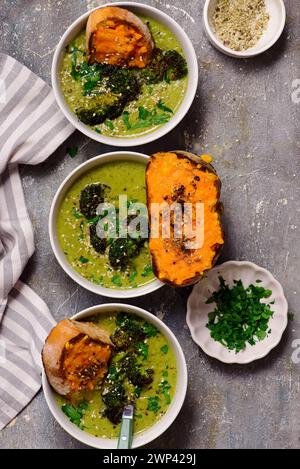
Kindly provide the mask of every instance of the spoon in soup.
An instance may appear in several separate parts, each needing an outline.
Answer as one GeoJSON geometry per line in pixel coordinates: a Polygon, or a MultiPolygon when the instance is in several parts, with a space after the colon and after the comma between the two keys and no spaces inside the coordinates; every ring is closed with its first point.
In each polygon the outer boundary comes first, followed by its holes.
{"type": "Polygon", "coordinates": [[[133,404],[129,404],[124,407],[124,408],[122,416],[122,421],[119,438],[118,443],[118,449],[130,449],[132,444],[133,428],[133,424],[134,406],[133,404]]]}

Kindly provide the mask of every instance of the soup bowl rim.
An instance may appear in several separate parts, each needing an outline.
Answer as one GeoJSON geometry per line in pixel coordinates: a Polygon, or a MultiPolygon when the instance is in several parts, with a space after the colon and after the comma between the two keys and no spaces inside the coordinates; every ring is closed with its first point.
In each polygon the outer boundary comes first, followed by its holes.
{"type": "MultiPolygon", "coordinates": [[[[143,446],[151,442],[163,434],[170,426],[174,421],[182,408],[186,395],[188,379],[186,360],[180,344],[174,334],[167,325],[153,314],[143,309],[133,305],[118,303],[109,303],[93,306],[85,309],[72,316],[71,319],[82,320],[97,314],[119,311],[124,311],[143,318],[157,327],[170,344],[175,355],[177,368],[177,379],[175,392],[171,403],[165,414],[149,428],[134,436],[133,441],[132,448],[143,446]]],[[[60,408],[56,401],[55,393],[48,382],[44,368],[42,374],[42,386],[46,402],[52,415],[62,428],[73,437],[79,441],[89,446],[100,449],[115,449],[117,446],[117,438],[109,439],[94,436],[82,430],[70,421],[60,408]]]]}

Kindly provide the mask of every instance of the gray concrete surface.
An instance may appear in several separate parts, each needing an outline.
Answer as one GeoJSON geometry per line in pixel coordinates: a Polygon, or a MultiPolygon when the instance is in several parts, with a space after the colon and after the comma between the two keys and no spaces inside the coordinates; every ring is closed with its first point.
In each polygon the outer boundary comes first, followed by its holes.
{"type": "MultiPolygon", "coordinates": [[[[293,341],[300,338],[300,265],[300,191],[299,186],[300,160],[299,105],[292,101],[293,82],[300,77],[300,3],[295,0],[286,0],[288,19],[283,36],[274,48],[258,58],[246,61],[239,61],[222,55],[211,47],[203,32],[201,17],[204,0],[183,2],[179,0],[147,1],[178,20],[193,41],[199,61],[200,79],[197,97],[188,116],[173,132],[159,141],[138,149],[148,153],[152,151],[185,148],[197,152],[208,152],[214,155],[216,168],[223,181],[222,199],[225,205],[224,221],[226,234],[226,244],[221,260],[237,259],[253,261],[271,270],[284,287],[294,319],[289,325],[280,345],[264,359],[248,366],[226,366],[208,357],[193,343],[185,322],[186,302],[190,289],[176,290],[166,287],[158,292],[132,302],[162,317],[175,333],[183,347],[188,362],[189,384],[186,402],[177,420],[163,436],[151,444],[149,448],[295,448],[300,446],[300,364],[292,363],[293,341]]],[[[36,252],[22,276],[48,304],[57,320],[91,305],[110,301],[85,291],[68,278],[56,262],[50,248],[47,230],[47,221],[50,204],[59,184],[74,167],[91,157],[111,149],[76,133],[45,163],[37,167],[22,167],[23,183],[36,237],[36,252]],[[79,154],[73,159],[66,155],[66,146],[79,146],[79,154]]],[[[49,82],[52,55],[56,44],[68,25],[88,8],[105,2],[78,0],[0,0],[0,26],[1,48],[49,82]]],[[[41,392],[33,401],[0,436],[0,448],[79,448],[84,447],[64,432],[52,418],[41,392]]]]}

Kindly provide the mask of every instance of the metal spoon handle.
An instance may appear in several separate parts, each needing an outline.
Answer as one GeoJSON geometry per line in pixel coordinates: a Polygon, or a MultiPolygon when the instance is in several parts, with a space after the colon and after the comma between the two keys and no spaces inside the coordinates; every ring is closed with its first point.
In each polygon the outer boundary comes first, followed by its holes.
{"type": "Polygon", "coordinates": [[[120,432],[118,443],[118,449],[130,449],[132,444],[133,424],[133,405],[129,405],[125,407],[122,418],[122,422],[120,432]]]}

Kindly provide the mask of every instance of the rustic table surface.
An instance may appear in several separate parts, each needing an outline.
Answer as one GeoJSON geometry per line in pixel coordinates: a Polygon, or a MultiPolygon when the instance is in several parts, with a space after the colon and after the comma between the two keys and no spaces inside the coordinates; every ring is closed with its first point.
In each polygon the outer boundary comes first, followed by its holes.
{"type": "MultiPolygon", "coordinates": [[[[202,11],[204,0],[181,1],[154,0],[145,2],[161,9],[180,23],[192,40],[198,57],[200,77],[197,96],[188,115],[178,127],[161,140],[137,149],[148,154],[156,150],[187,149],[197,153],[204,152],[214,155],[215,166],[223,182],[222,199],[225,206],[224,222],[226,234],[226,244],[221,260],[249,260],[268,268],[283,285],[294,320],[290,322],[280,345],[264,359],[247,366],[227,366],[208,357],[193,343],[185,322],[186,304],[190,289],[173,289],[167,286],[152,295],[131,301],[161,317],[179,338],[187,360],[189,379],[187,398],[179,417],[164,435],[151,444],[149,448],[294,448],[300,446],[300,368],[293,345],[300,336],[300,207],[300,153],[299,106],[296,92],[293,100],[293,88],[300,77],[300,3],[294,0],[286,0],[287,26],[277,45],[260,57],[245,61],[232,59],[217,52],[207,41],[202,26],[202,11]]],[[[86,291],[69,279],[56,262],[49,243],[47,225],[50,204],[59,185],[72,169],[89,158],[113,149],[90,140],[76,131],[47,162],[36,167],[21,168],[25,192],[32,221],[35,229],[36,251],[22,277],[48,304],[57,321],[88,306],[110,301],[86,291]],[[66,153],[67,146],[79,146],[79,154],[72,160],[66,153]]],[[[56,44],[68,25],[89,8],[106,3],[104,1],[74,0],[0,0],[1,48],[50,83],[51,61],[56,44]]],[[[53,419],[40,392],[28,407],[1,433],[0,448],[78,448],[85,447],[64,432],[53,419]]]]}

